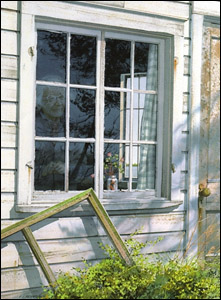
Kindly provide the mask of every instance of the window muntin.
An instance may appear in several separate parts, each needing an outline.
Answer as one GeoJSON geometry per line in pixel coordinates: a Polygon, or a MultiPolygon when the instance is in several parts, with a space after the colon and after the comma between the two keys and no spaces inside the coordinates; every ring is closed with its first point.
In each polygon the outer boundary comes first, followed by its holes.
{"type": "MultiPolygon", "coordinates": [[[[63,87],[66,91],[65,124],[65,134],[63,139],[65,145],[65,178],[64,190],[78,190],[93,187],[96,180],[100,182],[99,190],[105,189],[105,180],[98,179],[99,173],[99,167],[92,166],[91,162],[95,163],[95,157],[100,160],[95,164],[98,166],[105,157],[105,147],[102,147],[104,153],[97,154],[102,145],[114,145],[112,153],[118,153],[123,154],[125,172],[117,175],[119,180],[119,188],[131,190],[138,189],[138,180],[142,173],[138,171],[143,162],[141,158],[142,153],[152,152],[153,184],[140,186],[140,190],[150,190],[155,189],[157,156],[156,150],[158,137],[153,138],[149,137],[143,138],[140,133],[144,107],[145,97],[154,95],[154,101],[157,105],[157,86],[148,88],[147,84],[149,80],[148,74],[148,53],[150,46],[155,46],[156,67],[158,72],[157,60],[158,56],[158,45],[147,42],[135,42],[134,37],[128,40],[111,38],[109,32],[105,41],[105,70],[103,75],[97,68],[97,56],[100,51],[100,41],[95,37],[69,33],[56,33],[61,35],[60,41],[66,34],[66,63],[64,67],[66,80],[63,87]],[[71,175],[72,163],[70,158],[77,148],[81,149],[77,159],[82,156],[82,168],[86,170],[77,177],[72,179],[71,175]],[[104,137],[95,134],[102,131],[95,126],[96,121],[102,127],[102,115],[104,119],[104,137]],[[96,101],[103,102],[104,111],[99,111],[96,101]],[[104,75],[105,86],[99,86],[98,81],[104,75]],[[79,182],[83,179],[82,174],[87,174],[87,178],[80,188],[79,182]],[[87,144],[91,147],[90,155],[84,149],[87,144]],[[104,99],[99,98],[100,92],[103,88],[104,99]],[[81,43],[87,48],[79,49],[81,43]],[[101,123],[95,120],[101,116],[101,123]],[[111,104],[111,93],[114,100],[111,104]],[[142,60],[139,56],[144,53],[142,60]],[[112,104],[113,112],[109,109],[112,104]],[[86,156],[90,156],[89,163],[86,156]]],[[[59,87],[62,80],[50,77],[47,81],[47,76],[43,77],[42,81],[37,78],[38,86],[42,83],[47,86],[59,87]]],[[[64,134],[52,135],[48,134],[35,137],[39,142],[44,136],[44,140],[52,136],[57,139],[64,134]]],[[[158,115],[156,110],[153,115],[158,115]]]]}

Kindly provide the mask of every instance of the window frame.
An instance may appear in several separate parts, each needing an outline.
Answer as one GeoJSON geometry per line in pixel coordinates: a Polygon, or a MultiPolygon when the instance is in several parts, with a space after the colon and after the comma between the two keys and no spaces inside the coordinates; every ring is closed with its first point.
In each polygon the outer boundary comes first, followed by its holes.
{"type": "MultiPolygon", "coordinates": [[[[172,59],[174,54],[182,61],[182,56],[181,45],[183,45],[183,38],[180,27],[180,22],[174,21],[177,28],[174,36],[174,27],[170,30],[168,26],[164,26],[167,22],[165,19],[159,26],[154,24],[155,32],[137,29],[137,23],[129,24],[120,30],[115,26],[106,28],[105,20],[106,8],[101,8],[105,13],[95,25],[91,23],[96,14],[94,8],[88,8],[83,12],[88,14],[90,26],[82,23],[70,22],[73,10],[63,17],[62,11],[75,5],[76,10],[73,14],[82,13],[82,8],[81,4],[56,3],[60,20],[56,18],[53,19],[50,12],[45,12],[45,5],[40,1],[37,2],[41,4],[36,6],[36,1],[29,1],[29,3],[22,1],[21,35],[20,80],[20,101],[19,120],[20,124],[19,137],[18,181],[18,185],[17,204],[16,209],[20,211],[36,211],[37,208],[61,201],[73,194],[69,192],[50,192],[50,194],[39,192],[40,197],[32,196],[34,182],[33,173],[33,160],[34,154],[33,139],[35,128],[34,118],[35,106],[35,101],[30,101],[30,99],[35,99],[35,91],[34,87],[35,83],[36,49],[36,24],[45,24],[49,30],[57,27],[66,29],[71,27],[71,32],[73,32],[73,28],[77,26],[77,32],[102,32],[102,27],[106,33],[105,37],[112,36],[118,37],[127,36],[133,36],[136,41],[157,41],[164,45],[164,50],[160,46],[161,52],[160,56],[165,59],[165,52],[169,49],[169,58],[172,59]],[[175,48],[175,54],[173,51],[173,45],[175,48]],[[34,7],[37,9],[35,13],[34,7]]],[[[182,200],[177,182],[180,182],[180,175],[174,177],[172,173],[171,179],[166,184],[168,192],[162,198],[159,191],[155,198],[151,193],[144,195],[143,191],[135,195],[132,193],[131,199],[161,199],[177,201],[182,200]]],[[[96,178],[95,191],[98,191],[103,184],[103,180],[101,174],[103,174],[103,163],[102,159],[99,167],[98,164],[99,151],[96,151],[95,164],[96,171],[99,168],[99,182],[96,178]]],[[[171,75],[167,81],[171,86],[171,91],[167,92],[168,99],[172,96],[182,96],[176,85],[173,89],[172,82],[173,78],[172,70],[169,70],[171,75]]],[[[172,153],[172,159],[179,160],[180,155],[168,141],[166,154],[172,153]]],[[[98,126],[98,121],[104,123],[104,119],[100,120],[96,119],[96,129],[103,142],[102,131],[102,126],[98,126]]],[[[103,78],[99,82],[97,79],[97,89],[100,89],[100,94],[95,97],[103,97],[104,90],[101,89],[103,78]]],[[[174,107],[170,102],[168,112],[168,117],[174,116],[174,107]],[[169,111],[173,109],[173,113],[169,111]]],[[[104,105],[96,100],[96,111],[102,111],[104,105]]],[[[103,146],[100,140],[95,138],[99,150],[103,152],[103,146]]],[[[150,29],[154,30],[151,21],[151,17],[147,17],[146,25],[150,24],[150,29]]],[[[163,90],[165,85],[165,80],[158,80],[161,85],[159,92],[163,90]]],[[[97,57],[105,55],[101,44],[101,54],[97,48],[97,57]]],[[[116,193],[114,197],[125,197],[127,193],[116,193]]],[[[181,114],[181,101],[175,104],[176,109],[179,105],[179,117],[181,114]]],[[[100,69],[104,68],[100,59],[96,61],[100,69]]],[[[162,163],[158,165],[158,172],[163,172],[162,163]]],[[[168,133],[168,139],[170,142],[175,135],[168,133]]],[[[179,73],[179,80],[181,77],[182,67],[178,65],[179,73]]],[[[167,165],[167,174],[170,178],[170,167],[167,165]]],[[[127,17],[134,18],[128,12],[123,15],[127,17]]],[[[101,192],[98,197],[106,199],[101,192]]],[[[161,78],[164,78],[164,72],[161,72],[161,78]]],[[[102,40],[98,39],[98,43],[102,43],[102,40]]],[[[170,126],[176,128],[177,124],[170,126]]],[[[172,69],[170,65],[166,68],[172,69]]],[[[164,147],[161,147],[161,153],[164,147]]],[[[162,183],[157,185],[161,187],[162,183]]],[[[50,5],[47,1],[47,6],[50,5]]]]}

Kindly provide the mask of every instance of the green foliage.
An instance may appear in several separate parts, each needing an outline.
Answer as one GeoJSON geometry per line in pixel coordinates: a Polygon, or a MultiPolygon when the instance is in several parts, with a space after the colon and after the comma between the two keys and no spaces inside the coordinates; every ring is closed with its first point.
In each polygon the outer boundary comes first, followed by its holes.
{"type": "Polygon", "coordinates": [[[204,268],[195,261],[181,261],[174,259],[165,264],[157,275],[156,280],[152,285],[148,286],[145,293],[137,299],[220,299],[220,284],[217,271],[218,271],[218,265],[213,267],[215,268],[213,270],[204,268]],[[216,276],[210,276],[215,270],[216,276]]]}
{"type": "MultiPolygon", "coordinates": [[[[219,262],[208,263],[203,267],[195,261],[183,261],[176,258],[170,260],[164,263],[160,259],[150,260],[149,256],[141,255],[141,251],[150,242],[142,243],[136,240],[133,236],[140,232],[138,231],[125,242],[135,263],[131,266],[126,265],[113,248],[107,245],[101,245],[102,249],[107,253],[109,257],[94,265],[85,263],[85,268],[81,269],[77,268],[78,275],[73,275],[69,273],[60,273],[57,280],[56,284],[51,288],[46,289],[41,299],[219,299],[220,284],[219,279],[220,273],[219,262]]],[[[153,243],[159,242],[159,238],[158,240],[153,243]]]]}
{"type": "Polygon", "coordinates": [[[105,173],[109,174],[107,175],[113,175],[117,170],[121,173],[124,173],[124,170],[123,165],[124,159],[123,157],[119,159],[119,155],[117,154],[112,154],[110,151],[109,153],[108,151],[107,156],[104,161],[104,167],[105,173]]]}

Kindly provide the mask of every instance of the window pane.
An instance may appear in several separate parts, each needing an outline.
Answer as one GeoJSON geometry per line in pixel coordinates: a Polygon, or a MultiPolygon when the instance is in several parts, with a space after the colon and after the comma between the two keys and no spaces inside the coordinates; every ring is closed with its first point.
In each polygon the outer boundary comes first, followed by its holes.
{"type": "Polygon", "coordinates": [[[36,108],[36,136],[61,137],[65,137],[65,88],[60,87],[48,86],[37,85],[36,108]]]}
{"type": "Polygon", "coordinates": [[[70,65],[71,63],[70,74],[70,81],[72,84],[91,85],[96,85],[96,37],[91,37],[79,35],[71,35],[71,58],[70,65]]]}
{"type": "Polygon", "coordinates": [[[70,136],[73,137],[84,138],[95,137],[95,99],[96,93],[94,90],[78,89],[71,89],[70,96],[70,136]]]}
{"type": "Polygon", "coordinates": [[[142,94],[134,93],[133,118],[133,140],[137,140],[156,141],[157,139],[157,95],[149,94],[142,94]]]}
{"type": "Polygon", "coordinates": [[[135,44],[135,57],[134,78],[134,89],[145,90],[151,90],[156,91],[157,89],[157,78],[158,50],[157,45],[137,42],[135,44]]]}
{"type": "Polygon", "coordinates": [[[106,39],[105,58],[105,86],[114,87],[125,87],[121,85],[123,84],[123,76],[126,74],[130,73],[130,58],[131,42],[111,39],[106,39]]]}
{"type": "Polygon", "coordinates": [[[139,145],[133,147],[133,165],[134,167],[136,163],[137,165],[137,189],[141,190],[150,189],[154,189],[155,187],[156,171],[156,145],[139,145]]]}
{"type": "Polygon", "coordinates": [[[94,175],[95,177],[94,168],[94,144],[86,143],[70,143],[70,153],[69,157],[70,161],[69,174],[69,189],[72,190],[84,190],[90,188],[94,188],[94,175]]]}
{"type": "Polygon", "coordinates": [[[61,142],[48,142],[36,141],[35,144],[35,190],[64,190],[64,181],[65,165],[64,161],[65,153],[65,144],[61,142]]]}
{"type": "Polygon", "coordinates": [[[52,81],[61,82],[65,82],[66,78],[66,34],[52,32],[39,30],[37,32],[37,72],[36,76],[37,80],[52,81]]]}
{"type": "Polygon", "coordinates": [[[128,181],[129,179],[127,173],[128,173],[129,159],[129,145],[121,144],[117,143],[112,144],[106,143],[104,145],[104,189],[106,190],[108,189],[107,185],[107,181],[110,176],[114,175],[117,177],[118,181],[118,188],[119,190],[124,189],[128,189],[128,181]]]}
{"type": "Polygon", "coordinates": [[[129,139],[130,119],[130,93],[117,92],[113,92],[109,91],[105,93],[105,119],[104,124],[105,122],[104,136],[105,138],[118,139],[129,139]]]}

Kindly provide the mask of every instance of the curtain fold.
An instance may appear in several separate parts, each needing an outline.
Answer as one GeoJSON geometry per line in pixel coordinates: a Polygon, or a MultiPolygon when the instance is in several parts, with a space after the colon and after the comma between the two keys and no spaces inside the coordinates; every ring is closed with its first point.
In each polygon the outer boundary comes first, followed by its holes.
{"type": "MultiPolygon", "coordinates": [[[[138,170],[138,178],[137,189],[142,190],[155,188],[156,166],[156,145],[140,145],[140,158],[138,170]]],[[[140,140],[156,141],[157,135],[157,95],[147,94],[145,97],[144,108],[141,123],[140,140]]],[[[151,90],[156,91],[157,89],[157,45],[150,44],[149,48],[148,57],[148,65],[146,86],[147,90],[151,90]]]]}

